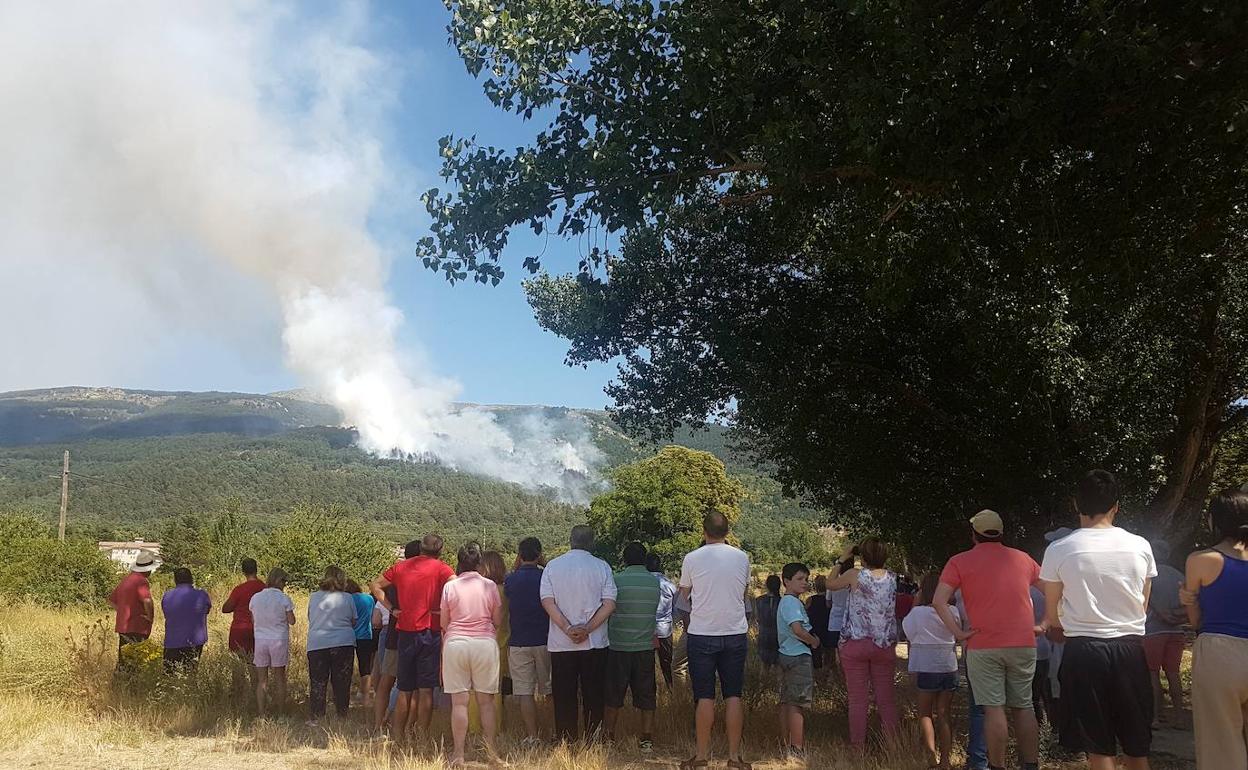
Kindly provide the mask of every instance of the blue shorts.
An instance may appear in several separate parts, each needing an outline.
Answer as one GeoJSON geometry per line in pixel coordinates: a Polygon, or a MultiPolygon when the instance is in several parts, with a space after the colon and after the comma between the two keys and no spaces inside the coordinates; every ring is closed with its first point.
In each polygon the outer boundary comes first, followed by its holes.
{"type": "Polygon", "coordinates": [[[959,686],[959,678],[957,672],[949,672],[947,673],[918,673],[916,686],[919,691],[926,692],[956,692],[959,686]]]}
{"type": "Polygon", "coordinates": [[[703,699],[715,700],[716,695],[716,677],[718,676],[720,694],[724,699],[742,696],[746,661],[748,654],[748,634],[714,636],[688,634],[687,652],[689,673],[695,701],[703,699]]]}
{"type": "Polygon", "coordinates": [[[430,630],[413,632],[397,630],[397,690],[404,692],[410,692],[420,689],[435,689],[440,683],[441,634],[430,630]]]}

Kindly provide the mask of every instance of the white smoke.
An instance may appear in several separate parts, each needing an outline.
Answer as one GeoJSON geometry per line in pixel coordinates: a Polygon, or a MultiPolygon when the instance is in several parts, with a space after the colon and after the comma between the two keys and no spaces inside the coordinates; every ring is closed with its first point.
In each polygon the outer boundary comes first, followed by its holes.
{"type": "Polygon", "coordinates": [[[350,5],[336,17],[310,21],[293,13],[302,7],[231,0],[43,3],[0,0],[0,171],[0,262],[12,282],[35,270],[99,276],[98,291],[119,290],[115,302],[85,293],[109,317],[131,318],[136,328],[151,324],[234,328],[225,335],[240,342],[254,326],[245,316],[266,317],[269,309],[237,307],[238,297],[255,301],[258,282],[278,302],[288,367],[337,406],[371,452],[434,455],[449,466],[579,498],[599,455],[587,437],[569,445],[537,420],[511,435],[484,409],[455,407],[458,386],[441,378],[412,350],[402,357],[394,339],[403,317],[386,297],[387,259],[368,229],[370,215],[392,180],[382,138],[398,82],[387,62],[361,42],[367,29],[367,6],[350,5]]]}

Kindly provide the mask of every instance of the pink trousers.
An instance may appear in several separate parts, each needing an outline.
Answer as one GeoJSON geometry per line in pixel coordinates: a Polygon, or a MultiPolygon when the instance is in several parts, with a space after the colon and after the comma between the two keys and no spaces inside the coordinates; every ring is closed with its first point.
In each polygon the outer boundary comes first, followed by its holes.
{"type": "Polygon", "coordinates": [[[852,745],[857,748],[865,747],[869,712],[868,685],[873,689],[876,707],[886,734],[894,734],[900,725],[894,690],[894,680],[896,660],[895,646],[879,648],[871,640],[853,640],[840,645],[839,656],[845,678],[848,697],[850,737],[852,745]]]}

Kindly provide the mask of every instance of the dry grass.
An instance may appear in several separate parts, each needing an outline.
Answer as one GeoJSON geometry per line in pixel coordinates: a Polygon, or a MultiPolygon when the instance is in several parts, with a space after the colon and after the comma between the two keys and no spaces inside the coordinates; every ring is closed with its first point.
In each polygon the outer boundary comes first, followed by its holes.
{"type": "MultiPolygon", "coordinates": [[[[227,768],[346,770],[428,770],[444,767],[440,743],[427,742],[411,751],[399,751],[384,737],[371,733],[364,710],[355,706],[345,720],[327,719],[319,729],[304,726],[307,677],[301,624],[295,628],[290,676],[293,705],[277,717],[257,718],[250,694],[231,690],[233,660],[225,653],[228,618],[216,612],[211,617],[209,642],[198,674],[186,680],[165,678],[155,666],[127,687],[113,684],[116,642],[108,617],[79,610],[58,611],[29,605],[0,605],[0,766],[65,769],[94,768],[223,770],[227,768]]],[[[592,770],[670,767],[692,753],[692,705],[689,690],[679,684],[670,694],[661,690],[653,756],[643,756],[635,750],[633,716],[627,708],[621,718],[621,742],[615,746],[557,746],[539,751],[522,751],[515,726],[521,722],[513,704],[505,708],[500,746],[510,766],[546,770],[592,770]]],[[[809,767],[831,770],[921,770],[924,766],[912,718],[906,717],[902,738],[860,757],[847,746],[844,691],[834,687],[822,689],[808,721],[809,767]]],[[[758,667],[750,666],[747,688],[746,757],[763,770],[799,767],[785,760],[776,739],[775,697],[758,667]]],[[[432,734],[450,740],[446,712],[437,713],[432,734]]],[[[1154,767],[1180,769],[1187,765],[1158,762],[1154,767]]],[[[307,598],[295,596],[301,618],[307,598]]],[[[721,762],[725,752],[721,740],[714,749],[721,762]]],[[[903,685],[903,706],[910,704],[909,690],[903,685]]],[[[1046,767],[1078,767],[1049,762],[1046,767]]]]}

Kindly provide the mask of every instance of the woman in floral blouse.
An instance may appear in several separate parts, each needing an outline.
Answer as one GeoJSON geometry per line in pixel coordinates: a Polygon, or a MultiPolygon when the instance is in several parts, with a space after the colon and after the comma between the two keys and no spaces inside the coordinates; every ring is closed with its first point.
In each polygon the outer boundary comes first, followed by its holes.
{"type": "Polygon", "coordinates": [[[894,690],[897,632],[895,609],[897,576],[884,567],[888,555],[887,546],[876,538],[869,538],[856,547],[847,548],[841,562],[842,575],[827,580],[828,590],[850,589],[844,626],[840,638],[839,654],[847,686],[851,743],[856,748],[865,748],[868,717],[868,682],[874,691],[875,704],[886,734],[893,734],[900,725],[894,690]],[[863,568],[854,568],[855,555],[861,556],[863,568]]]}

